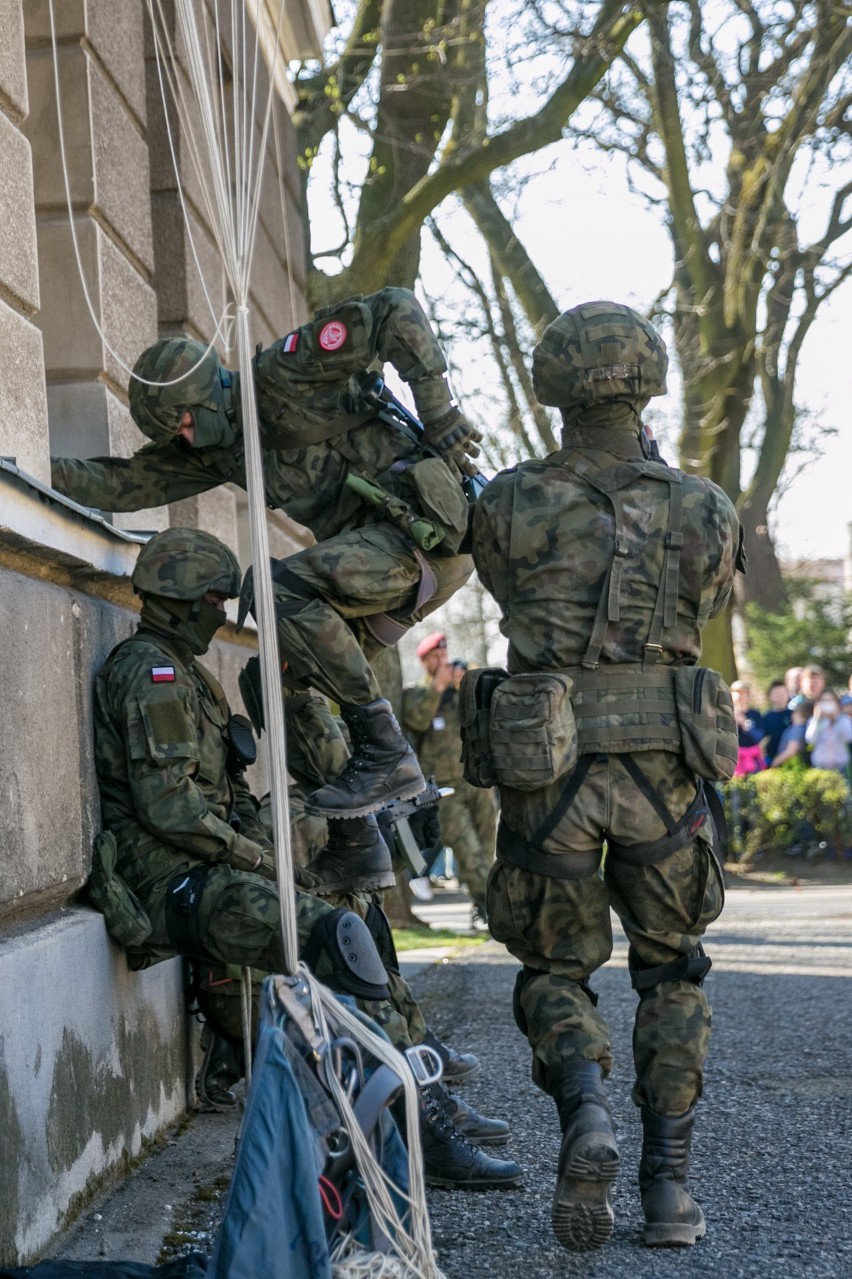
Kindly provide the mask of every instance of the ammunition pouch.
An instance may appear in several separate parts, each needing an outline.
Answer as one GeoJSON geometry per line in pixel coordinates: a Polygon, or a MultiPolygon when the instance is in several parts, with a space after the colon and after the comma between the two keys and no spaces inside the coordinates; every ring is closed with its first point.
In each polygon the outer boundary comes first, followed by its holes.
{"type": "Polygon", "coordinates": [[[709,781],[727,780],[732,777],[736,766],[738,751],[738,735],[730,689],[719,673],[712,669],[695,666],[674,668],[674,685],[682,744],[682,754],[685,764],[700,777],[709,781]]]}
{"type": "Polygon", "coordinates": [[[496,785],[497,780],[491,747],[490,732],[491,705],[494,693],[501,683],[509,678],[507,671],[502,668],[482,668],[467,671],[462,678],[459,695],[459,715],[462,746],[463,773],[465,780],[476,787],[489,788],[496,785]]]}
{"type": "Polygon", "coordinates": [[[89,898],[95,907],[104,917],[108,932],[119,945],[134,948],[141,947],[151,934],[152,924],[138,899],[116,870],[117,854],[117,842],[112,831],[102,831],[94,841],[91,871],[87,885],[89,898]]]}
{"type": "Polygon", "coordinates": [[[576,768],[578,748],[577,732],[571,700],[572,680],[560,672],[511,675],[494,689],[490,709],[490,744],[498,786],[521,791],[535,791],[552,784],[576,768]]]}

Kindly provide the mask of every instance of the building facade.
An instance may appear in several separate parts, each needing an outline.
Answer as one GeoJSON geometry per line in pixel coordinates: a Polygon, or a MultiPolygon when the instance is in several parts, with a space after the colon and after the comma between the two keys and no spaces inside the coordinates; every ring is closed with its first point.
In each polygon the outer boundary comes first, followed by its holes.
{"type": "MultiPolygon", "coordinates": [[[[62,0],[54,5],[65,168],[86,287],[102,333],[91,319],[74,252],[59,139],[53,44],[47,0],[0,0],[0,148],[4,177],[0,192],[0,649],[6,666],[0,696],[6,741],[0,759],[0,1263],[22,1263],[39,1255],[87,1198],[190,1104],[195,1061],[194,1029],[185,1012],[183,969],[177,960],[134,975],[81,895],[100,818],[92,754],[91,683],[96,667],[136,623],[136,602],[128,582],[139,546],[151,532],[171,526],[204,527],[249,559],[245,494],[225,487],[167,508],[114,517],[78,507],[50,490],[50,455],[129,455],[144,442],[128,414],[125,366],[158,337],[182,333],[209,340],[214,330],[189,241],[168,139],[145,0],[62,0]]],[[[276,109],[284,160],[282,189],[271,152],[261,205],[252,306],[254,339],[265,344],[306,318],[304,249],[291,96],[282,80],[276,109]]],[[[192,236],[204,279],[217,304],[225,299],[225,282],[180,135],[175,139],[192,236]]],[[[288,0],[280,36],[285,60],[316,55],[331,18],[326,0],[288,0]]],[[[251,641],[229,629],[209,662],[238,706],[237,675],[251,641]]],[[[245,0],[267,52],[276,37],[278,0],[245,0]]],[[[273,553],[284,554],[309,537],[278,515],[269,517],[273,553]]]]}

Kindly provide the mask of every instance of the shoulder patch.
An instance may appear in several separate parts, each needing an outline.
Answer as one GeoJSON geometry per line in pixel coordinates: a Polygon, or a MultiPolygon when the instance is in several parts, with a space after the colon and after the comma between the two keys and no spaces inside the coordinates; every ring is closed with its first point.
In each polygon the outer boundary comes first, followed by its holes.
{"type": "Polygon", "coordinates": [[[347,327],[342,321],[335,319],[329,321],[320,329],[317,340],[320,348],[325,351],[332,352],[340,349],[346,342],[349,335],[347,327]]]}
{"type": "Polygon", "coordinates": [[[282,341],[282,348],[284,353],[290,354],[296,352],[300,339],[300,332],[296,330],[287,335],[282,341]]]}
{"type": "Polygon", "coordinates": [[[153,683],[174,682],[176,678],[174,666],[168,665],[155,666],[150,669],[151,680],[153,683]]]}

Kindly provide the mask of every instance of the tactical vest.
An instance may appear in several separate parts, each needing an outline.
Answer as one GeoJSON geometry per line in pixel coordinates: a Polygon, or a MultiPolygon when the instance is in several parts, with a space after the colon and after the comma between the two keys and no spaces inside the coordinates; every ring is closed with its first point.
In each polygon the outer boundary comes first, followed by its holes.
{"type": "Polygon", "coordinates": [[[613,553],[607,570],[587,647],[579,667],[565,669],[573,684],[571,699],[577,728],[578,754],[657,750],[682,751],[673,667],[658,668],[664,631],[676,625],[682,541],[682,472],[655,461],[619,461],[601,466],[579,449],[562,449],[547,461],[565,475],[581,478],[606,497],[613,508],[615,530],[613,553]],[[622,577],[628,550],[620,491],[645,475],[668,486],[668,522],[664,540],[665,554],[654,608],[641,662],[598,665],[609,624],[620,621],[622,577]]]}

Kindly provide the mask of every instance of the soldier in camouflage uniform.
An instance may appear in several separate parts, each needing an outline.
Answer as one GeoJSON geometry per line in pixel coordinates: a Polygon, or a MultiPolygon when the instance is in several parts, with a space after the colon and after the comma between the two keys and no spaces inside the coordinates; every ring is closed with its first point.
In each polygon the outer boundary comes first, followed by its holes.
{"type": "MultiPolygon", "coordinates": [[[[298,687],[313,686],[339,704],[350,731],[355,755],[338,776],[332,750],[313,806],[329,817],[350,820],[332,832],[326,880],[320,874],[317,891],[332,890],[344,861],[349,864],[349,883],[367,891],[393,883],[389,858],[370,815],[391,798],[409,798],[423,788],[423,776],[370,667],[370,656],[452,595],[472,571],[469,558],[458,553],[467,525],[467,503],[459,483],[479,438],[450,399],[444,356],[412,292],[388,287],[377,294],[336,304],[258,355],[253,364],[261,426],[267,502],[311,530],[318,544],[276,565],[276,604],[282,653],[286,651],[291,681],[298,687]],[[389,424],[381,404],[365,404],[358,375],[389,360],[409,385],[425,429],[425,440],[389,424]],[[378,507],[346,481],[351,477],[375,482],[392,504],[378,507]]],[[[238,377],[221,368],[215,354],[196,342],[172,339],[156,343],[139,358],[129,387],[133,420],[152,441],[129,459],[53,459],[52,483],[76,501],[111,511],[127,511],[174,502],[228,482],[246,486],[238,377]]]]}
{"type": "MultiPolygon", "coordinates": [[[[131,581],[143,600],[139,628],[115,648],[96,677],[94,697],[95,755],[105,832],[117,849],[115,879],[134,894],[151,927],[146,938],[127,948],[129,966],[136,970],[182,953],[200,963],[200,986],[208,1012],[224,1014],[214,992],[231,976],[223,966],[236,965],[274,972],[286,970],[273,849],[243,774],[251,756],[247,723],[232,715],[218,680],[198,660],[226,619],[223,602],[238,593],[241,572],[233,553],[213,536],[198,530],[171,529],[154,536],[140,551],[131,581]]],[[[412,1045],[407,1015],[418,1008],[398,972],[387,972],[374,940],[395,959],[389,927],[379,911],[351,910],[297,891],[296,910],[301,957],[329,987],[356,997],[401,1051],[412,1045]]],[[[463,1134],[491,1140],[507,1126],[484,1118],[437,1086],[421,1097],[421,1120],[427,1175],[438,1184],[462,1188],[516,1184],[522,1174],[514,1162],[491,1159],[463,1134]]],[[[212,1040],[204,1071],[210,1073],[223,1063],[212,1052],[223,1045],[212,1040]]]]}
{"type": "Polygon", "coordinates": [[[438,786],[452,788],[454,793],[442,800],[440,807],[440,826],[443,841],[451,847],[458,863],[461,879],[466,883],[474,905],[474,920],[486,921],[485,893],[489,869],[493,861],[496,832],[496,807],[493,792],[471,786],[463,777],[459,715],[459,684],[464,667],[449,663],[446,638],[441,632],[425,637],[416,650],[427,676],[426,682],[405,688],[402,700],[401,721],[414,747],[423,773],[434,777],[438,786]]]}
{"type": "Polygon", "coordinates": [[[503,714],[507,755],[493,765],[515,784],[501,783],[502,812],[487,901],[490,930],[523,964],[515,989],[515,1016],[532,1046],[534,1080],[555,1099],[563,1133],[553,1217],[555,1236],[568,1249],[582,1250],[603,1244],[613,1229],[610,1190],[619,1159],[603,1083],[611,1068],[611,1040],[589,981],[611,954],[610,906],[617,912],[629,940],[629,971],[639,997],[634,1031],[635,1103],[641,1110],[644,1134],[640,1179],[647,1245],[687,1245],[705,1233],[704,1218],[687,1185],[689,1144],[710,1032],[710,1009],[700,984],[709,965],[700,938],[723,907],[723,884],[702,784],[685,753],[691,711],[700,734],[710,725],[712,762],[702,776],[721,775],[733,767],[729,694],[715,672],[698,669],[702,626],[728,603],[738,557],[739,525],[732,503],[712,482],[662,465],[639,418],[650,396],[665,393],[665,346],[651,325],[625,305],[603,302],[573,308],[551,323],[533,354],[533,380],[538,399],[563,411],[563,448],[545,460],[528,460],[496,476],[474,509],[473,555],[481,580],[500,606],[511,675],[492,696],[490,740],[497,753],[503,714]],[[576,716],[577,758],[572,772],[571,731],[557,732],[557,709],[563,726],[576,716]],[[675,688],[691,688],[692,707],[676,704],[675,688]],[[712,687],[718,702],[707,708],[701,698],[712,687]]]}

